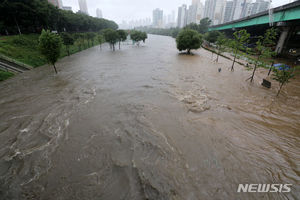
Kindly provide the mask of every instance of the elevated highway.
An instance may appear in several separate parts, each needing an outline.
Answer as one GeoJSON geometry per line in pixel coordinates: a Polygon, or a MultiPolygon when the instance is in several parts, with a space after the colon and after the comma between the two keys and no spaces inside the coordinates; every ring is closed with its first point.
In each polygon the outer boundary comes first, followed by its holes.
{"type": "Polygon", "coordinates": [[[290,49],[300,49],[300,0],[292,3],[288,4],[272,9],[272,17],[269,16],[269,10],[263,12],[233,21],[227,23],[211,26],[209,30],[212,31],[216,30],[225,32],[230,36],[235,30],[245,29],[254,37],[263,34],[268,28],[273,27],[279,28],[280,32],[276,48],[276,52],[279,54],[287,54],[290,49]]]}

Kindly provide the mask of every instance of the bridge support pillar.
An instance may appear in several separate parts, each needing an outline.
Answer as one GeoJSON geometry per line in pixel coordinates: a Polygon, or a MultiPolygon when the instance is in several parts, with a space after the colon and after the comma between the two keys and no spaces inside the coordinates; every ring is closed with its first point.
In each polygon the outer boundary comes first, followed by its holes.
{"type": "Polygon", "coordinates": [[[284,46],[285,44],[290,31],[290,27],[284,27],[282,32],[281,33],[281,34],[276,47],[276,50],[275,50],[277,54],[281,54],[284,48],[284,46]]]}

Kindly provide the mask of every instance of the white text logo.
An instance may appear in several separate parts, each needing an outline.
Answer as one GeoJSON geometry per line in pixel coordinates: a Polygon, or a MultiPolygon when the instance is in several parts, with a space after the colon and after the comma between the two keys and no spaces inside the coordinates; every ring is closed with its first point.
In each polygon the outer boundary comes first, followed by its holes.
{"type": "Polygon", "coordinates": [[[254,193],[259,192],[257,193],[278,192],[282,193],[280,192],[286,193],[291,192],[291,188],[292,184],[239,184],[237,192],[250,192],[254,193]]]}

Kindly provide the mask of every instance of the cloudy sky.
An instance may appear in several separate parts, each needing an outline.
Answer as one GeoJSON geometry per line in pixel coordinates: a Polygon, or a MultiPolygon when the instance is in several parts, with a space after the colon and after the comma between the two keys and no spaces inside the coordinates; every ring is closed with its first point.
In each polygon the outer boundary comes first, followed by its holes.
{"type": "MultiPolygon", "coordinates": [[[[110,19],[115,21],[120,24],[123,20],[127,21],[152,17],[152,10],[156,8],[160,8],[164,10],[164,14],[169,14],[173,10],[177,11],[178,7],[182,4],[190,5],[192,0],[86,0],[88,5],[89,13],[90,15],[95,16],[96,14],[96,9],[99,8],[102,10],[104,18],[110,19]]],[[[78,0],[63,0],[64,6],[71,6],[75,12],[79,9],[78,0]]],[[[290,0],[273,0],[272,7],[276,7],[290,2],[290,0]]],[[[205,0],[201,0],[202,4],[205,0]]]]}

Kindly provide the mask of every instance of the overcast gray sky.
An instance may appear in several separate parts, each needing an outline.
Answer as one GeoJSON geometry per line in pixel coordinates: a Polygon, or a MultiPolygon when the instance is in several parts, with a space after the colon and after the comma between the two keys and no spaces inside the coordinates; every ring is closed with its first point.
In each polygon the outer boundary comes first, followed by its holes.
{"type": "MultiPolygon", "coordinates": [[[[190,5],[193,0],[86,0],[88,5],[89,13],[90,15],[95,16],[96,14],[96,9],[99,8],[102,10],[104,18],[108,19],[113,20],[118,23],[122,23],[122,20],[128,21],[137,19],[141,19],[149,17],[152,18],[152,10],[156,8],[160,8],[164,10],[164,14],[169,14],[173,10],[177,11],[178,7],[182,4],[190,5]]],[[[75,12],[79,9],[78,0],[63,0],[64,6],[71,6],[75,12]]],[[[290,0],[273,0],[272,7],[276,7],[290,2],[290,0]]],[[[202,4],[205,0],[201,0],[202,4]]]]}

